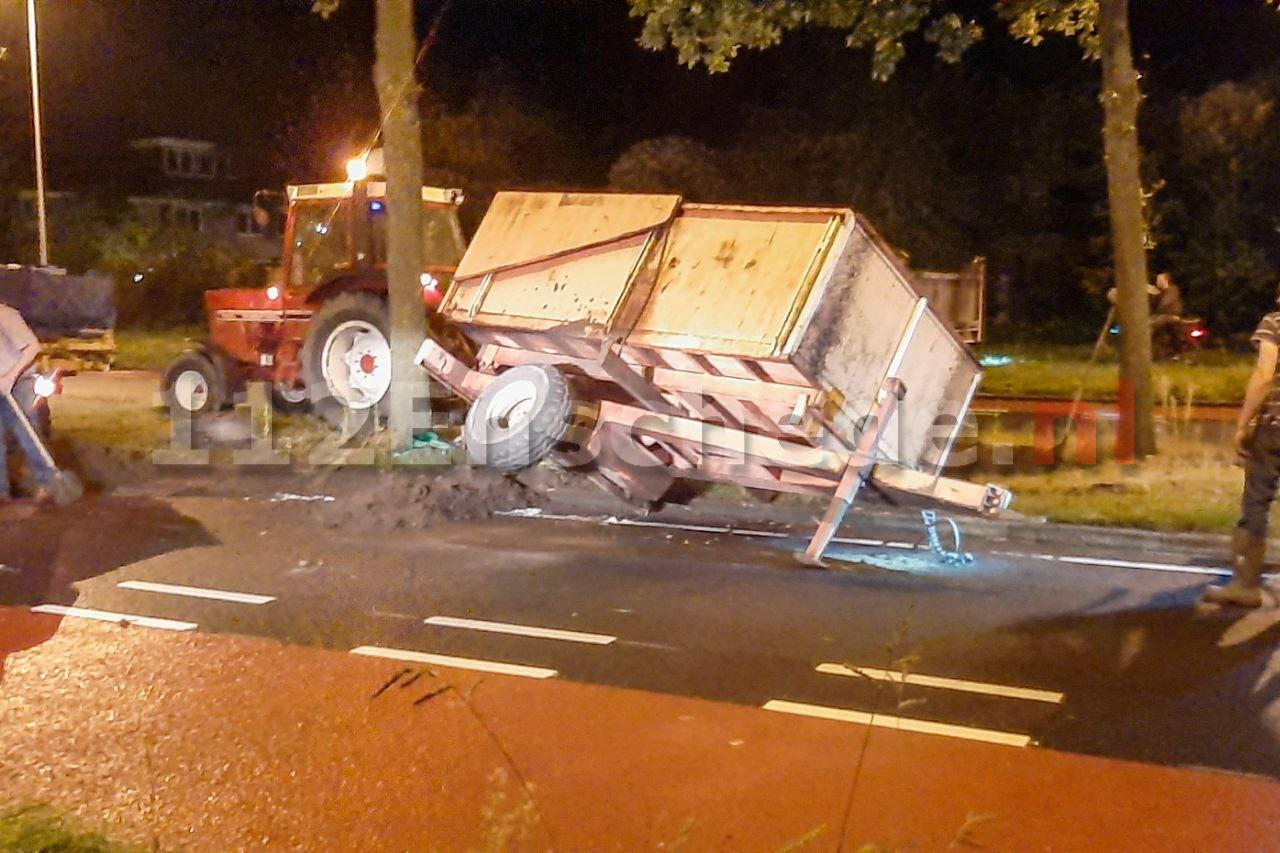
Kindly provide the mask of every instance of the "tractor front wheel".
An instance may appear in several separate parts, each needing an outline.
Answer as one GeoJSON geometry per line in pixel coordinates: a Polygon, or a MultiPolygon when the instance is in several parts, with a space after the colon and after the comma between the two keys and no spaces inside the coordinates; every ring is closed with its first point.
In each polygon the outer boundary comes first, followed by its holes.
{"type": "Polygon", "coordinates": [[[227,388],[225,374],[215,358],[203,351],[187,350],[181,354],[166,368],[162,381],[162,395],[171,412],[183,412],[189,415],[200,415],[220,410],[227,402],[227,388]]]}
{"type": "Polygon", "coordinates": [[[308,390],[304,387],[295,385],[291,383],[278,382],[273,385],[272,392],[273,405],[276,412],[283,414],[299,414],[310,410],[310,404],[308,390]]]}

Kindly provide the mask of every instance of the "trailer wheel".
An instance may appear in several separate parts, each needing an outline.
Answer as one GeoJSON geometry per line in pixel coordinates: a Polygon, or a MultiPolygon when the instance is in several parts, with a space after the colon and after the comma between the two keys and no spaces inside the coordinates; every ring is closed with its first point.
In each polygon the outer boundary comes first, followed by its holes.
{"type": "Polygon", "coordinates": [[[334,427],[343,426],[348,411],[372,412],[376,417],[391,384],[391,357],[388,310],[384,300],[372,295],[347,293],[333,298],[314,314],[301,354],[304,381],[315,413],[334,427]]]}
{"type": "Polygon", "coordinates": [[[551,454],[567,434],[574,420],[575,406],[572,384],[560,368],[544,365],[520,365],[503,372],[488,385],[468,410],[464,428],[464,441],[471,462],[505,472],[515,472],[533,466],[551,454]]]}
{"type": "Polygon", "coordinates": [[[170,411],[181,410],[193,416],[221,410],[227,399],[226,379],[222,369],[216,360],[203,351],[189,350],[179,355],[166,369],[162,381],[162,395],[170,411]]]}

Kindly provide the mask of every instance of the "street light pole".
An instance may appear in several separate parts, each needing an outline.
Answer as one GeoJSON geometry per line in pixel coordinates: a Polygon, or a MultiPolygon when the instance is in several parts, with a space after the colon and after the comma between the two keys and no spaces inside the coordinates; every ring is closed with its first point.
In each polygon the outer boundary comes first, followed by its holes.
{"type": "Polygon", "coordinates": [[[37,35],[35,0],[27,0],[27,10],[34,138],[39,250],[40,266],[49,265],[49,255],[45,180],[39,84],[37,35]]]}

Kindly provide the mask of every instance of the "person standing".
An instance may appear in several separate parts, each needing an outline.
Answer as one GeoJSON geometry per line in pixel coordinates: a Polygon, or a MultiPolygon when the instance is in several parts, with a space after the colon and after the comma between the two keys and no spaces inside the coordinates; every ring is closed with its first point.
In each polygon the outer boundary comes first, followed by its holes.
{"type": "Polygon", "coordinates": [[[1160,351],[1165,347],[1169,353],[1178,353],[1178,331],[1184,308],[1180,289],[1167,271],[1159,274],[1149,291],[1153,299],[1150,322],[1154,350],[1160,351]]]}
{"type": "MultiPolygon", "coordinates": [[[[1251,339],[1258,352],[1257,362],[1246,386],[1245,398],[1237,419],[1234,445],[1245,466],[1245,482],[1241,502],[1241,514],[1232,537],[1231,580],[1223,585],[1208,587],[1202,599],[1208,603],[1255,607],[1263,603],[1262,576],[1265,560],[1269,515],[1280,478],[1280,379],[1277,375],[1277,358],[1280,353],[1280,309],[1264,316],[1251,339]]],[[[1280,307],[1280,285],[1276,301],[1280,307]]]]}
{"type": "MultiPolygon", "coordinates": [[[[34,402],[33,373],[32,368],[40,349],[37,337],[18,311],[0,302],[0,389],[10,396],[29,419],[34,402]]],[[[17,413],[0,412],[0,498],[8,498],[11,493],[7,464],[7,446],[11,419],[17,413]]]]}

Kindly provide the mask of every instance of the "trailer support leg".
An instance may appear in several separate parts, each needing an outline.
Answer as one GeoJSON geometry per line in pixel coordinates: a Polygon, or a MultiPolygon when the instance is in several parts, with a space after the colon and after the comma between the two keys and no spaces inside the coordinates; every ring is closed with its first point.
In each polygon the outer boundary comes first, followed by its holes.
{"type": "Polygon", "coordinates": [[[822,566],[822,556],[876,464],[876,450],[886,427],[905,391],[903,383],[894,377],[886,380],[877,396],[877,404],[872,416],[872,420],[859,436],[854,452],[850,456],[831,501],[806,550],[798,559],[807,565],[822,566]]]}
{"type": "Polygon", "coordinates": [[[822,555],[837,531],[847,511],[855,500],[869,472],[869,466],[856,467],[852,461],[841,478],[834,495],[806,550],[799,558],[802,563],[815,566],[823,566],[822,555]]]}

